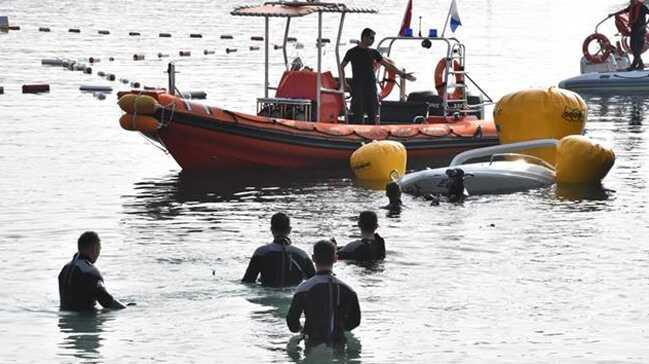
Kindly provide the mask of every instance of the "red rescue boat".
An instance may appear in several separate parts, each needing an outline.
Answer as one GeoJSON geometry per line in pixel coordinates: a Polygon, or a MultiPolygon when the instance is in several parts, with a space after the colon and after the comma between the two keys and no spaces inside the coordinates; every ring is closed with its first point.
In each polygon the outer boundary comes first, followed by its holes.
{"type": "Polygon", "coordinates": [[[266,22],[266,56],[268,52],[269,17],[283,17],[287,18],[284,39],[284,58],[286,69],[276,89],[268,86],[268,55],[266,59],[264,97],[257,99],[257,115],[231,111],[190,101],[175,93],[174,64],[169,64],[169,90],[120,92],[120,98],[130,94],[144,95],[155,99],[155,106],[149,110],[146,123],[133,108],[126,129],[140,131],[166,148],[184,170],[199,171],[269,167],[300,169],[347,165],[350,156],[361,144],[374,140],[394,140],[403,143],[407,149],[409,159],[446,160],[465,150],[497,144],[497,134],[493,121],[480,120],[484,112],[482,97],[469,96],[464,79],[469,78],[464,69],[464,46],[455,38],[423,37],[388,37],[379,42],[378,47],[385,57],[389,57],[393,44],[398,41],[419,41],[427,49],[434,41],[446,46],[446,57],[438,63],[436,92],[420,92],[406,93],[404,79],[398,83],[392,76],[380,81],[381,97],[396,84],[401,90],[397,101],[381,100],[380,125],[363,125],[349,123],[344,85],[329,72],[321,69],[322,47],[318,47],[318,67],[316,71],[289,64],[286,52],[291,18],[318,13],[319,39],[322,39],[322,13],[336,13],[340,15],[340,28],[335,46],[338,71],[340,75],[339,49],[343,20],[350,13],[374,13],[374,10],[349,8],[342,4],[314,2],[270,2],[260,6],[236,8],[232,15],[264,17],[266,22]],[[269,90],[275,90],[275,97],[269,97],[269,90]],[[449,83],[451,76],[456,82],[449,83]]]}

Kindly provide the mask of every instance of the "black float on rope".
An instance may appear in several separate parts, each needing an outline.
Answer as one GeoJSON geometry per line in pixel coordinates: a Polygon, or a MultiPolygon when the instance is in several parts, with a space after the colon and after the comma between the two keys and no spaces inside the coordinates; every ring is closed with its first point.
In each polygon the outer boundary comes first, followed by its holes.
{"type": "Polygon", "coordinates": [[[215,54],[215,51],[213,50],[205,50],[203,51],[204,55],[208,55],[215,54]]]}
{"type": "Polygon", "coordinates": [[[129,32],[129,36],[139,36],[142,35],[138,32],[129,32]]]}
{"type": "Polygon", "coordinates": [[[50,28],[48,27],[39,27],[39,32],[50,32],[50,28]]]}
{"type": "Polygon", "coordinates": [[[134,61],[143,60],[145,59],[145,55],[140,53],[141,54],[135,54],[133,55],[133,59],[134,61]]]}
{"type": "Polygon", "coordinates": [[[264,37],[262,36],[252,36],[250,39],[253,41],[263,41],[264,39],[264,37]]]}
{"type": "Polygon", "coordinates": [[[79,33],[81,32],[80,29],[76,28],[71,28],[67,31],[70,33],[79,33]]]}
{"type": "Polygon", "coordinates": [[[226,54],[233,53],[233,52],[237,52],[237,49],[235,48],[226,48],[226,54]]]}
{"type": "Polygon", "coordinates": [[[98,30],[98,34],[102,35],[106,35],[110,34],[110,31],[106,30],[98,30]]]}
{"type": "Polygon", "coordinates": [[[170,38],[171,36],[171,34],[169,33],[159,33],[159,37],[162,38],[170,38]]]}
{"type": "Polygon", "coordinates": [[[221,35],[220,38],[221,39],[233,39],[233,36],[232,35],[224,34],[225,35],[221,35]]]}
{"type": "Polygon", "coordinates": [[[179,51],[179,56],[184,57],[186,57],[191,56],[191,52],[189,51],[179,51]]]}
{"type": "Polygon", "coordinates": [[[22,86],[22,90],[23,94],[27,94],[46,93],[50,91],[50,85],[48,84],[28,84],[22,86]]]}
{"type": "Polygon", "coordinates": [[[191,38],[202,38],[202,34],[196,33],[192,33],[188,36],[191,38]]]}
{"type": "Polygon", "coordinates": [[[164,58],[169,57],[169,54],[158,53],[158,55],[157,53],[158,58],[164,58]]]}

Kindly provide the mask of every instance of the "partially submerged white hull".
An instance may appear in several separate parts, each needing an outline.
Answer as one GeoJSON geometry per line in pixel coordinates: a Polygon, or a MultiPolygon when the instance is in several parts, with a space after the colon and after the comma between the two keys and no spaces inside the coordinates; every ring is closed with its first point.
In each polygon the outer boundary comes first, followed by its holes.
{"type": "MultiPolygon", "coordinates": [[[[555,176],[554,171],[540,165],[532,164],[522,161],[497,161],[495,162],[475,163],[456,166],[453,168],[460,168],[466,174],[473,175],[466,178],[464,182],[465,188],[470,195],[514,193],[549,186],[555,183],[555,176]]],[[[420,171],[405,175],[398,181],[403,192],[414,195],[443,194],[448,193],[447,184],[449,179],[445,171],[452,167],[446,167],[420,171]]]]}
{"type": "Polygon", "coordinates": [[[577,92],[644,92],[649,91],[649,71],[643,70],[641,71],[607,72],[601,73],[588,73],[559,82],[559,87],[577,92]]]}

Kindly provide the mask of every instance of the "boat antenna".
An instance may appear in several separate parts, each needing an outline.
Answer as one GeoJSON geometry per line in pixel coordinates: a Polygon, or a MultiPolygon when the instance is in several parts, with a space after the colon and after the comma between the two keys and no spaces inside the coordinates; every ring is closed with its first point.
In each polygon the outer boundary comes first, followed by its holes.
{"type": "Polygon", "coordinates": [[[419,16],[419,27],[418,36],[421,37],[422,35],[421,28],[422,30],[421,26],[422,16],[419,16]]]}

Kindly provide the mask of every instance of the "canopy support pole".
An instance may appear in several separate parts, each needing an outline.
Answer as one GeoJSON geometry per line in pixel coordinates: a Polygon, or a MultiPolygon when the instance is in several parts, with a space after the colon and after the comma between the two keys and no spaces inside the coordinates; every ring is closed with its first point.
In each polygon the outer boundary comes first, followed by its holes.
{"type": "Polygon", "coordinates": [[[348,119],[347,108],[345,100],[345,85],[346,81],[343,77],[343,70],[341,65],[340,54],[340,46],[343,27],[346,13],[344,11],[341,16],[338,33],[336,44],[335,53],[338,71],[339,85],[339,89],[342,101],[343,108],[344,114],[344,119],[345,123],[348,123],[348,119]]]}
{"type": "Polygon", "coordinates": [[[267,98],[269,97],[268,92],[269,94],[269,18],[267,15],[265,18],[265,38],[264,36],[265,44],[265,68],[264,89],[264,97],[267,98]]]}
{"type": "Polygon", "coordinates": [[[287,47],[289,30],[291,18],[287,17],[286,25],[285,30],[283,44],[282,50],[283,48],[283,54],[286,70],[289,70],[288,58],[287,51],[287,47]]]}
{"type": "Polygon", "coordinates": [[[320,122],[321,97],[321,81],[322,61],[322,12],[318,10],[318,36],[317,47],[318,51],[317,58],[317,81],[316,85],[317,89],[316,96],[317,101],[316,110],[316,122],[320,122]]]}

